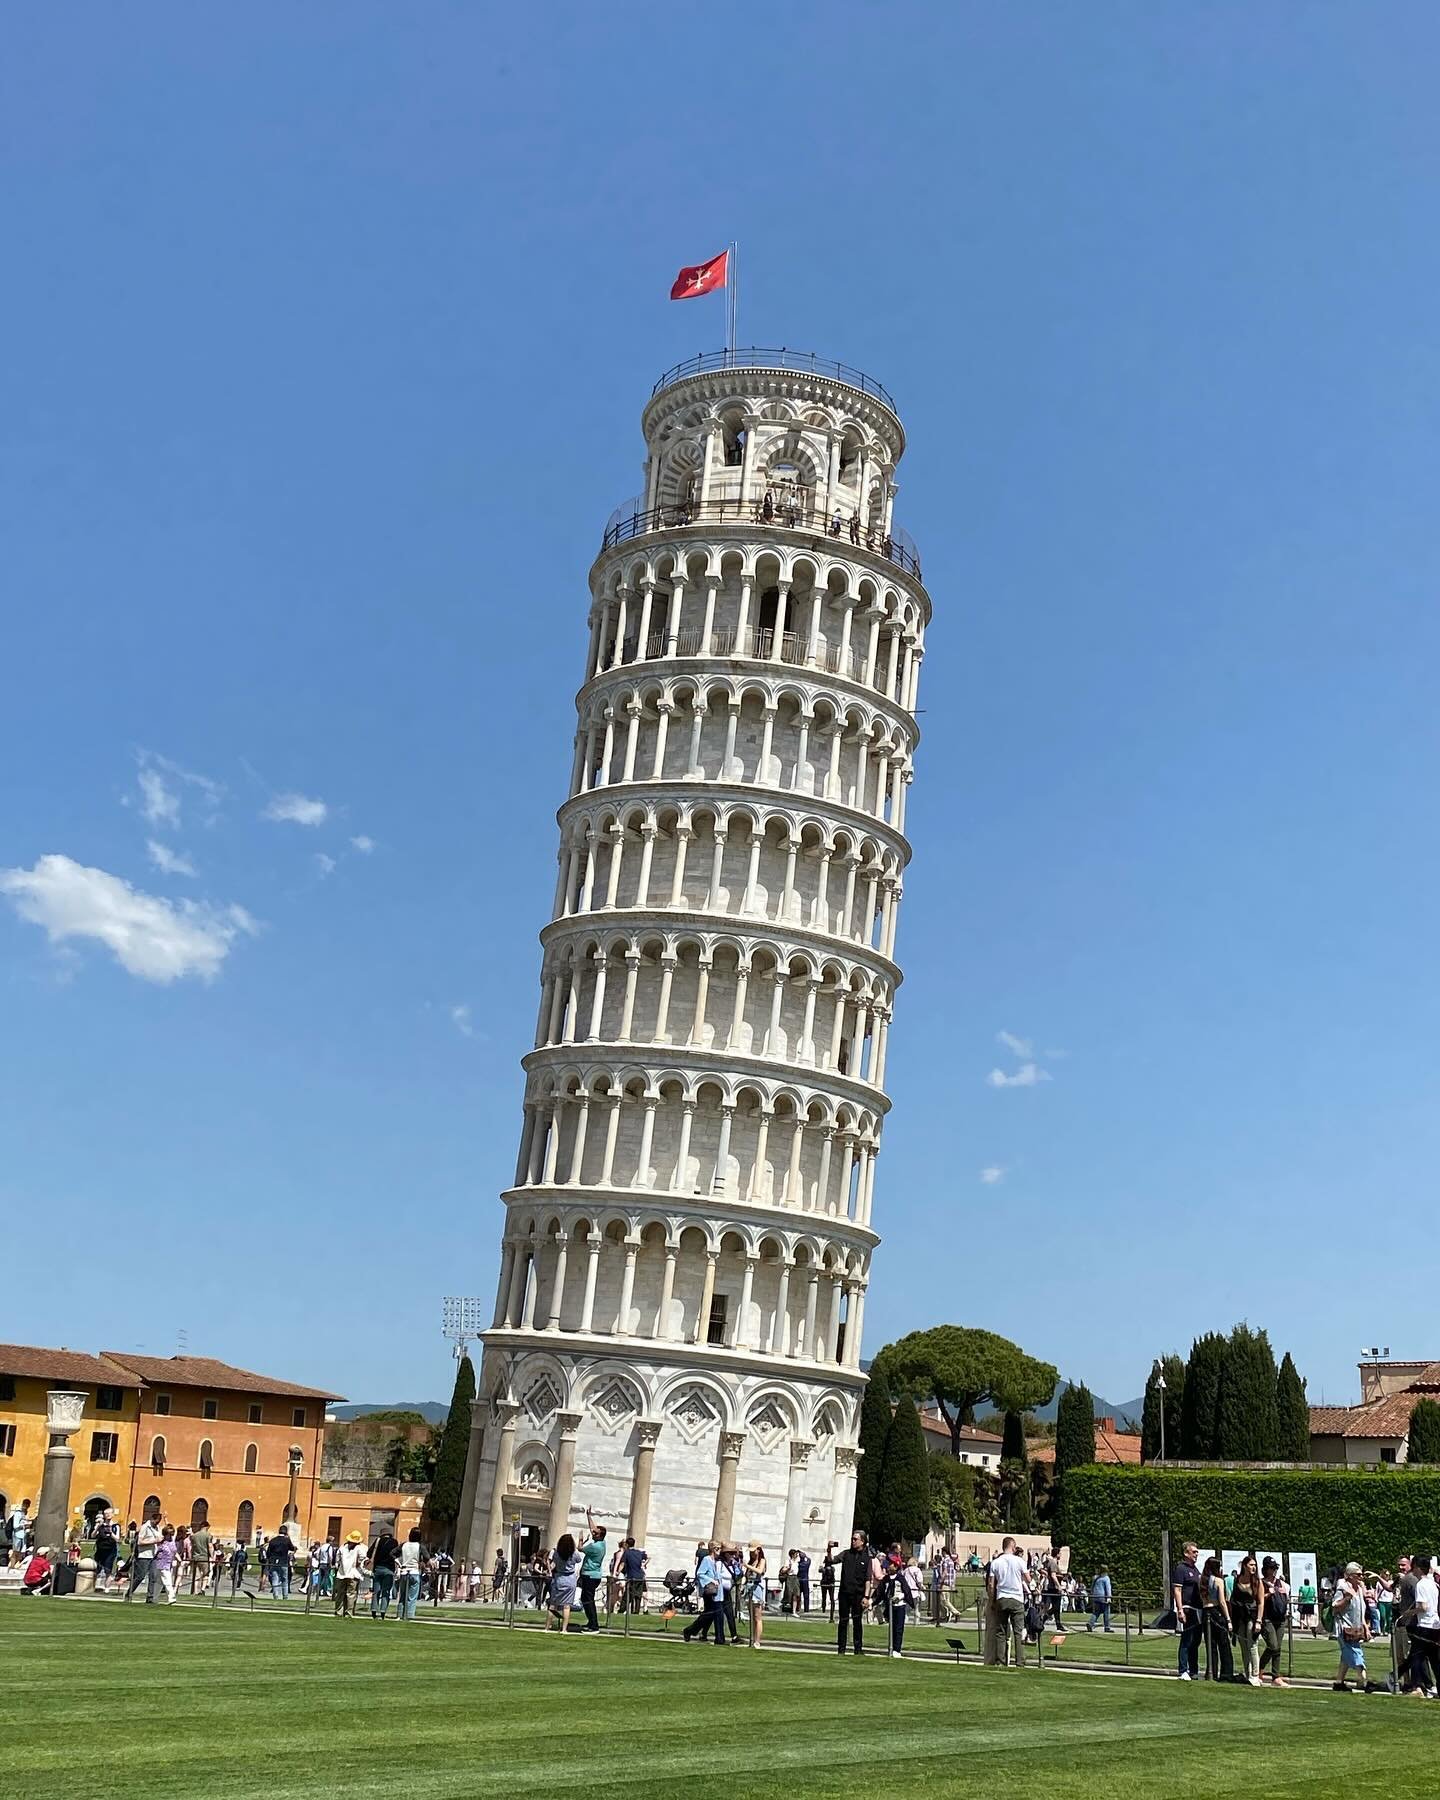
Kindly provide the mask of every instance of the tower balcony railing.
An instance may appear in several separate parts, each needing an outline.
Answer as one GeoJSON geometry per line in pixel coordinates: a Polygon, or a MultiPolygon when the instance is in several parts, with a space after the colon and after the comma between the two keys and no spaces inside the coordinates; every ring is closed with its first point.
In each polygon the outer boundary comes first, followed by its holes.
{"type": "Polygon", "coordinates": [[[642,646],[637,632],[626,636],[618,666],[628,666],[640,661],[706,656],[775,662],[839,675],[860,683],[863,679],[866,657],[862,648],[817,644],[812,656],[806,633],[781,632],[777,646],[774,628],[712,627],[707,648],[701,627],[682,628],[673,636],[663,627],[650,633],[642,646]]]}
{"type": "Polygon", "coordinates": [[[892,562],[918,581],[922,578],[917,545],[907,532],[893,525],[888,532],[882,526],[864,521],[858,513],[835,508],[828,517],[807,495],[767,491],[757,500],[742,501],[734,498],[678,502],[643,510],[636,501],[615,510],[606,525],[601,550],[653,533],[735,521],[768,529],[809,533],[817,540],[826,539],[856,548],[892,562]]]}
{"type": "Polygon", "coordinates": [[[698,374],[727,369],[778,369],[822,376],[842,382],[881,401],[893,413],[898,413],[894,399],[881,383],[852,366],[816,355],[783,347],[769,348],[751,346],[697,354],[665,371],[654,384],[652,397],[676,381],[698,374]]]}

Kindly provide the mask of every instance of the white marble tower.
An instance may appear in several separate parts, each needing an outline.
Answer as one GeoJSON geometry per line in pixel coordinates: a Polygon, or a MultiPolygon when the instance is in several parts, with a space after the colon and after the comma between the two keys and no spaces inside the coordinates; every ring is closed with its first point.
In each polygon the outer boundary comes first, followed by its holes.
{"type": "Polygon", "coordinates": [[[872,1200],[884,1116],[887,1036],[900,975],[895,956],[918,680],[930,607],[913,546],[892,519],[904,433],[888,394],[860,372],[793,353],[743,350],[700,357],[665,374],[644,409],[645,491],[613,516],[590,576],[589,639],[551,921],[545,926],[536,1045],[527,1056],[524,1130],[505,1217],[493,1327],[486,1331],[457,1541],[488,1564],[516,1517],[546,1546],[594,1514],[649,1548],[651,1574],[690,1563],[698,1538],[759,1539],[770,1553],[847,1537],[853,1507],[863,1311],[873,1249],[872,1200]]]}

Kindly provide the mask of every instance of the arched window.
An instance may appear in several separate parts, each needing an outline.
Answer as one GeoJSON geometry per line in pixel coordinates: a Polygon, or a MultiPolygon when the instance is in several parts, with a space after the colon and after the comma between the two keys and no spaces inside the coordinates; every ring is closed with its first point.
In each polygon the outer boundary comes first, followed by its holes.
{"type": "Polygon", "coordinates": [[[157,1434],[152,1439],[150,1457],[152,1472],[163,1473],[166,1459],[166,1441],[164,1436],[157,1434]]]}
{"type": "Polygon", "coordinates": [[[207,1438],[201,1441],[199,1448],[197,1465],[203,1476],[208,1477],[213,1469],[214,1461],[213,1441],[207,1438]]]}
{"type": "Polygon", "coordinates": [[[247,1445],[244,1456],[244,1473],[256,1473],[258,1466],[258,1448],[254,1443],[247,1445]]]}
{"type": "Polygon", "coordinates": [[[190,1529],[195,1531],[208,1526],[208,1502],[203,1498],[196,1498],[192,1504],[190,1519],[190,1529]]]}
{"type": "Polygon", "coordinates": [[[112,1501],[106,1495],[94,1495],[84,1503],[85,1530],[87,1535],[92,1534],[95,1523],[101,1512],[112,1506],[112,1501]]]}
{"type": "Polygon", "coordinates": [[[162,1509],[160,1497],[152,1494],[146,1498],[143,1504],[142,1519],[152,1523],[158,1523],[161,1517],[162,1509]]]}
{"type": "Polygon", "coordinates": [[[236,1526],[236,1539],[238,1543],[249,1545],[253,1538],[254,1503],[248,1500],[241,1503],[237,1511],[236,1526]]]}

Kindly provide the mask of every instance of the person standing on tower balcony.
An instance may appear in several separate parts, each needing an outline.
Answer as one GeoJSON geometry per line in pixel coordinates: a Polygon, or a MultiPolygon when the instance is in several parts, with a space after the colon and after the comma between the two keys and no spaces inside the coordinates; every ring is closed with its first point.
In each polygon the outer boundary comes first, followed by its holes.
{"type": "Polygon", "coordinates": [[[594,1524],[591,1508],[586,1508],[588,1531],[580,1540],[582,1555],[579,1581],[581,1601],[586,1617],[585,1634],[597,1634],[601,1631],[595,1604],[595,1596],[606,1570],[606,1526],[594,1524]]]}

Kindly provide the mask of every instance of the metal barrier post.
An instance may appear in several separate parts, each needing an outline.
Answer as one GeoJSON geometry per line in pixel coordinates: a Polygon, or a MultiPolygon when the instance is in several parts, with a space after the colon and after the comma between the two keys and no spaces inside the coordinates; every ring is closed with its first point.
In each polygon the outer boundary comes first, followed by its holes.
{"type": "Polygon", "coordinates": [[[1287,1610],[1286,1625],[1287,1647],[1287,1680],[1293,1677],[1293,1602],[1287,1610]]]}
{"type": "Polygon", "coordinates": [[[1128,1600],[1122,1602],[1124,1638],[1124,1661],[1127,1668],[1130,1663],[1130,1624],[1128,1600]]]}

